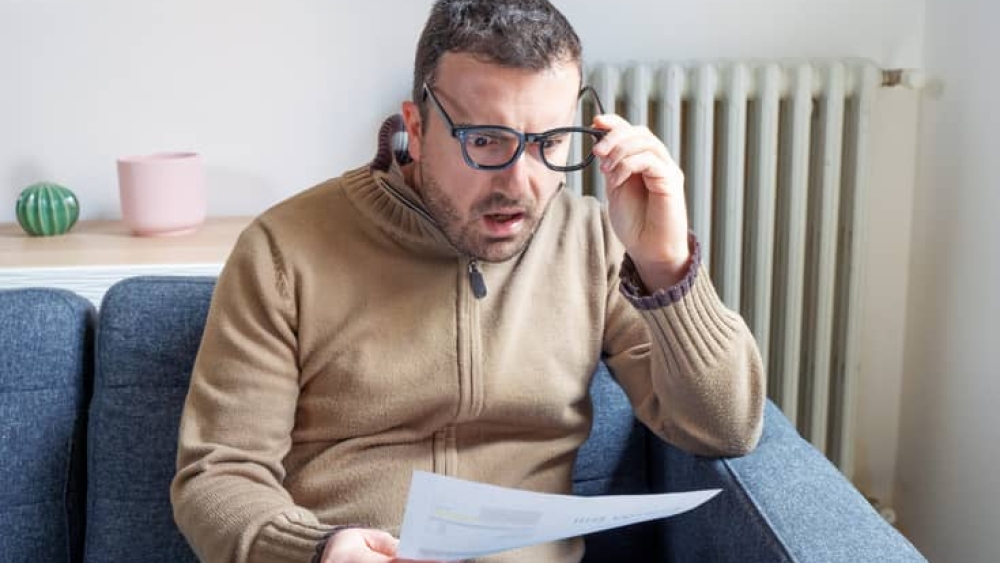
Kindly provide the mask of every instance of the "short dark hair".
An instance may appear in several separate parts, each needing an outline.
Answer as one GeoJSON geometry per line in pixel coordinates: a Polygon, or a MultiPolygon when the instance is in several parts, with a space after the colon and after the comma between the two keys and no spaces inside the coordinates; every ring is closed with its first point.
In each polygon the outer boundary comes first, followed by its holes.
{"type": "Polygon", "coordinates": [[[582,48],[579,38],[564,15],[547,0],[438,0],[433,6],[418,43],[415,60],[412,99],[420,105],[423,113],[426,104],[421,103],[423,84],[433,85],[435,73],[442,55],[448,52],[470,54],[488,63],[518,69],[544,70],[560,62],[574,62],[580,65],[582,60],[582,48]]]}

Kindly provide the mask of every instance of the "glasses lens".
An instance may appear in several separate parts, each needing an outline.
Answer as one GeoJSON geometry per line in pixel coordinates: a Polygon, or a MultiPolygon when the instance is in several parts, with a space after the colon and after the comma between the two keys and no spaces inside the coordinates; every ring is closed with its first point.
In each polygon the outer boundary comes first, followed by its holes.
{"type": "Polygon", "coordinates": [[[546,163],[557,170],[576,169],[581,168],[587,164],[591,158],[593,147],[599,140],[599,136],[586,130],[570,129],[553,132],[541,145],[542,155],[546,163]]]}
{"type": "Polygon", "coordinates": [[[487,127],[478,127],[463,130],[462,146],[467,157],[479,166],[491,167],[502,166],[510,162],[518,153],[521,141],[519,136],[510,131],[501,128],[487,127]]]}

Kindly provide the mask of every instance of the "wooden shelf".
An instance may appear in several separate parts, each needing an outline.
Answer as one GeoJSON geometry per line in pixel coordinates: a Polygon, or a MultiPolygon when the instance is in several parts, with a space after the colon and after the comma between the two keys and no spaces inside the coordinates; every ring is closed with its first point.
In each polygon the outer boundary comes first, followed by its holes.
{"type": "Polygon", "coordinates": [[[34,237],[28,235],[16,224],[0,224],[0,267],[6,268],[71,267],[69,266],[220,263],[224,262],[241,231],[250,223],[252,217],[212,217],[193,233],[172,236],[144,237],[132,236],[121,221],[82,221],[76,224],[70,232],[63,235],[48,237],[34,237]]]}
{"type": "Polygon", "coordinates": [[[68,234],[51,237],[31,237],[16,224],[0,224],[0,290],[31,287],[50,287],[68,289],[85,297],[99,307],[104,294],[111,285],[126,277],[145,275],[215,276],[219,273],[239,235],[253,218],[249,217],[217,217],[208,219],[197,231],[183,235],[150,237],[133,237],[121,221],[80,221],[68,234]]]}

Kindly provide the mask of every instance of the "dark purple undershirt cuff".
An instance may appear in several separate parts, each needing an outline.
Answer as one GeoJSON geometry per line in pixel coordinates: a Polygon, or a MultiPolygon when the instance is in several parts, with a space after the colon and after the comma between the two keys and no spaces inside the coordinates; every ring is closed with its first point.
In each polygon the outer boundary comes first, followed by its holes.
{"type": "Polygon", "coordinates": [[[660,289],[650,295],[642,281],[634,263],[629,255],[625,254],[620,274],[620,291],[632,305],[641,310],[649,310],[664,307],[680,301],[689,293],[695,282],[701,266],[701,247],[693,231],[689,231],[688,239],[691,256],[687,272],[681,280],[669,288],[660,289]]]}

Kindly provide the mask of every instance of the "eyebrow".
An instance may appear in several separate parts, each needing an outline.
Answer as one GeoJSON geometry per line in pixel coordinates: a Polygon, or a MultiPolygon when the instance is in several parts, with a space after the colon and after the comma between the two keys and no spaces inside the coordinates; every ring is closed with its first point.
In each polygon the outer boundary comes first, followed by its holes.
{"type": "MultiPolygon", "coordinates": [[[[428,83],[428,88],[434,88],[433,95],[437,96],[439,103],[448,104],[448,107],[443,107],[448,114],[456,128],[493,126],[504,127],[518,131],[524,134],[543,134],[553,130],[565,127],[571,127],[576,125],[573,119],[576,113],[576,109],[572,112],[569,118],[569,122],[561,125],[556,125],[537,131],[529,131],[513,126],[495,122],[484,121],[478,122],[462,121],[456,118],[454,114],[458,111],[465,113],[465,108],[454,100],[447,91],[443,92],[428,83]]],[[[578,93],[577,103],[580,98],[578,93]]]]}

